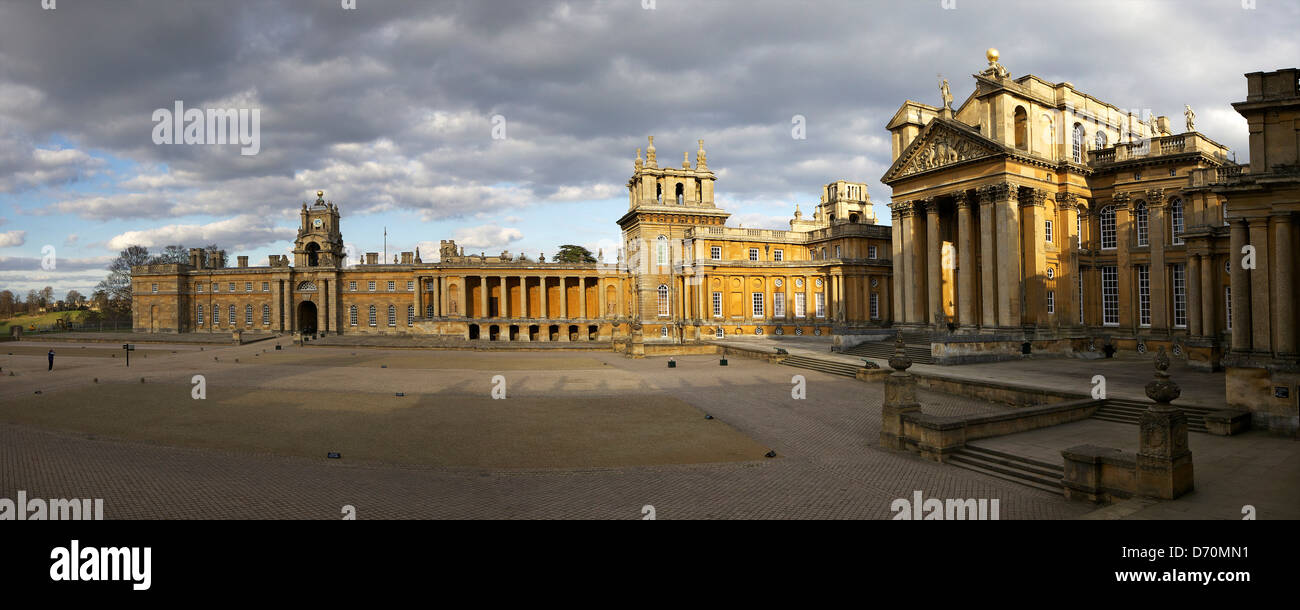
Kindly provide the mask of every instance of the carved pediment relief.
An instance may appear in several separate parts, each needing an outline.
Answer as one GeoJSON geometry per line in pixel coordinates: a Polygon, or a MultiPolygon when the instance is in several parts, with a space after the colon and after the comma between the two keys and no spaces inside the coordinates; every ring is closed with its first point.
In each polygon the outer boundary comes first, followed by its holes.
{"type": "Polygon", "coordinates": [[[973,135],[962,133],[951,127],[932,123],[929,129],[918,137],[917,141],[912,143],[887,175],[885,180],[892,180],[962,162],[993,156],[1002,151],[973,135]]]}

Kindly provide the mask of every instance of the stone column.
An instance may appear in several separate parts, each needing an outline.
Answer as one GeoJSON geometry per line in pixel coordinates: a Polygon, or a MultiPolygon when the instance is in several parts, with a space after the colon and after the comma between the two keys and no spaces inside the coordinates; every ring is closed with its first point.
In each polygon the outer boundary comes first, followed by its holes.
{"type": "Polygon", "coordinates": [[[1023,255],[1024,315],[1020,318],[1020,322],[1029,322],[1041,327],[1048,327],[1050,318],[1046,310],[1046,285],[1045,224],[1047,219],[1045,205],[1047,193],[1044,189],[1027,189],[1024,198],[1017,201],[1023,218],[1023,237],[1025,245],[1023,255]]]}
{"type": "Polygon", "coordinates": [[[1136,457],[1137,491],[1141,495],[1163,499],[1177,498],[1194,490],[1192,454],[1188,447],[1188,425],[1186,413],[1171,404],[1181,393],[1180,389],[1168,376],[1169,359],[1162,345],[1155,359],[1156,372],[1154,380],[1147,384],[1146,393],[1154,402],[1140,418],[1140,446],[1136,457]]]}
{"type": "Polygon", "coordinates": [[[1284,212],[1275,216],[1274,227],[1274,236],[1275,250],[1274,254],[1275,266],[1274,288],[1277,295],[1274,316],[1274,348],[1279,356],[1294,356],[1296,352],[1296,324],[1295,305],[1292,299],[1294,283],[1293,273],[1295,253],[1291,235],[1292,223],[1290,213],[1284,212]]]}
{"type": "MultiPolygon", "coordinates": [[[[905,224],[907,231],[907,245],[904,256],[907,260],[906,266],[909,272],[911,284],[907,293],[908,301],[908,322],[915,324],[930,325],[926,320],[925,306],[927,269],[922,263],[924,252],[920,249],[923,242],[921,235],[920,218],[924,211],[924,207],[921,203],[913,201],[911,205],[910,212],[905,219],[905,224]]],[[[815,303],[809,303],[810,308],[815,303]]]]}
{"type": "Polygon", "coordinates": [[[1014,184],[1004,183],[994,186],[995,224],[993,228],[997,234],[997,312],[998,326],[1007,329],[1018,328],[1021,323],[1021,295],[1022,291],[1021,278],[1020,229],[1018,198],[1018,189],[1014,184]]]}
{"type": "Polygon", "coordinates": [[[889,360],[889,365],[895,371],[885,378],[885,396],[882,405],[882,420],[879,441],[881,447],[889,449],[902,450],[907,448],[906,437],[904,433],[904,420],[907,415],[913,413],[920,413],[921,409],[916,399],[916,379],[905,370],[913,364],[905,354],[901,331],[896,335],[895,354],[889,360]]]}
{"type": "Polygon", "coordinates": [[[321,288],[322,306],[324,310],[323,315],[323,331],[327,334],[330,330],[330,305],[331,295],[329,289],[329,280],[325,278],[322,282],[321,288]]]}
{"type": "Polygon", "coordinates": [[[1201,256],[1188,253],[1187,258],[1186,282],[1188,327],[1189,336],[1202,336],[1201,301],[1199,297],[1202,291],[1200,265],[1201,256]]]}
{"type": "Polygon", "coordinates": [[[1059,270],[1055,281],[1057,318],[1057,325],[1064,327],[1075,327],[1079,326],[1078,264],[1079,245],[1081,238],[1076,228],[1079,215],[1079,207],[1077,195],[1070,193],[1058,193],[1056,197],[1058,210],[1065,210],[1064,227],[1060,227],[1056,233],[1064,238],[1056,241],[1061,245],[1058,249],[1059,270]]]}
{"type": "Polygon", "coordinates": [[[981,282],[980,324],[987,329],[995,328],[997,324],[995,298],[996,294],[995,283],[997,272],[995,249],[995,202],[1000,195],[1000,185],[981,187],[978,192],[981,236],[981,264],[979,273],[981,282]]]}
{"type": "Polygon", "coordinates": [[[1269,216],[1248,219],[1250,244],[1254,246],[1255,256],[1255,268],[1247,271],[1250,278],[1250,291],[1252,349],[1255,353],[1265,354],[1273,352],[1271,317],[1270,265],[1271,261],[1268,243],[1269,216]]]}
{"type": "MultiPolygon", "coordinates": [[[[567,277],[562,275],[559,279],[561,305],[559,315],[559,319],[564,320],[568,320],[567,301],[567,277]]],[[[567,328],[562,328],[561,336],[567,337],[567,328]]]]}
{"type": "MultiPolygon", "coordinates": [[[[489,294],[488,296],[489,287],[488,276],[484,275],[479,275],[480,287],[480,294],[481,318],[489,318],[489,294]]],[[[483,334],[487,332],[487,329],[481,329],[480,333],[480,338],[485,338],[483,334]]]]}
{"type": "Polygon", "coordinates": [[[927,295],[923,323],[938,330],[942,328],[940,321],[945,313],[942,303],[942,286],[941,251],[942,243],[940,235],[938,204],[937,198],[927,198],[925,202],[926,226],[926,281],[927,295]]]}
{"type": "Polygon", "coordinates": [[[543,275],[539,277],[539,297],[540,313],[539,318],[545,320],[550,319],[548,304],[548,297],[547,293],[548,289],[548,276],[543,275]]]}
{"type": "Polygon", "coordinates": [[[425,313],[423,306],[424,279],[418,275],[414,277],[413,304],[415,317],[420,318],[425,317],[425,313]]]}
{"type": "Polygon", "coordinates": [[[1149,274],[1150,282],[1151,328],[1166,331],[1172,328],[1172,308],[1167,307],[1166,303],[1172,303],[1172,292],[1165,282],[1165,249],[1170,240],[1166,235],[1165,211],[1166,207],[1162,189],[1151,189],[1146,192],[1148,215],[1148,238],[1150,257],[1149,274]]]}
{"type": "Polygon", "coordinates": [[[954,195],[957,212],[957,262],[958,284],[957,288],[958,322],[961,328],[968,332],[973,332],[978,323],[975,314],[976,308],[974,284],[975,267],[974,260],[974,238],[971,207],[973,202],[964,190],[954,195]]]}
{"type": "Polygon", "coordinates": [[[282,332],[284,323],[283,314],[283,280],[276,280],[272,282],[273,288],[273,308],[272,312],[273,320],[273,329],[282,332]]]}
{"type": "Polygon", "coordinates": [[[598,312],[597,319],[605,319],[608,315],[607,311],[608,307],[607,300],[604,287],[599,276],[598,275],[596,283],[597,298],[599,311],[598,312]]]}
{"type": "Polygon", "coordinates": [[[580,320],[586,319],[588,317],[586,293],[585,288],[585,276],[581,275],[577,276],[578,300],[579,312],[576,318],[580,320]]]}
{"type": "MultiPolygon", "coordinates": [[[[528,275],[524,275],[520,277],[521,301],[519,316],[522,319],[530,319],[531,317],[528,305],[528,275]]],[[[521,336],[527,336],[526,328],[521,330],[521,336]]]]}
{"type": "Polygon", "coordinates": [[[500,284],[500,301],[499,314],[501,318],[508,319],[510,318],[510,313],[508,283],[508,276],[501,276],[499,280],[500,284]]]}
{"type": "MultiPolygon", "coordinates": [[[[904,278],[908,277],[905,266],[903,254],[904,236],[901,210],[904,204],[903,202],[892,202],[890,206],[891,210],[891,256],[893,272],[893,277],[904,278]]],[[[904,311],[903,288],[901,286],[891,292],[892,310],[899,313],[897,322],[904,322],[902,312],[904,311]]],[[[788,303],[788,308],[792,308],[794,303],[788,303]]]]}
{"type": "Polygon", "coordinates": [[[1231,349],[1235,352],[1249,352],[1252,345],[1251,325],[1252,325],[1250,271],[1243,268],[1241,264],[1243,255],[1242,251],[1248,240],[1248,223],[1243,219],[1231,219],[1230,224],[1230,248],[1229,257],[1232,309],[1231,349]]]}
{"type": "MultiPolygon", "coordinates": [[[[1125,192],[1113,196],[1116,236],[1116,265],[1119,295],[1118,311],[1119,315],[1119,325],[1134,329],[1138,327],[1138,320],[1136,303],[1132,303],[1132,297],[1137,294],[1133,287],[1133,268],[1130,262],[1130,244],[1134,243],[1130,210],[1131,196],[1125,192]]],[[[1104,325],[1104,303],[1098,308],[1104,325]]],[[[1098,298],[1099,304],[1104,301],[1099,293],[1098,298]]]]}
{"type": "Polygon", "coordinates": [[[1199,263],[1200,278],[1199,287],[1200,291],[1201,335],[1208,337],[1215,337],[1218,333],[1216,318],[1217,302],[1223,292],[1217,288],[1215,278],[1215,261],[1213,257],[1207,254],[1201,256],[1199,263]]]}

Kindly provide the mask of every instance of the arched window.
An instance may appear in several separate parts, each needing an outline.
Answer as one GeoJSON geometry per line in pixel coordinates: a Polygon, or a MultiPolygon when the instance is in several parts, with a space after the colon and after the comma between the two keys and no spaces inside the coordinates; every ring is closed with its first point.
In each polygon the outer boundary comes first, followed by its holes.
{"type": "Polygon", "coordinates": [[[676,195],[675,193],[677,205],[684,205],[684,185],[681,183],[677,183],[675,187],[676,195]]]}
{"type": "Polygon", "coordinates": [[[1095,150],[1100,150],[1108,147],[1108,140],[1105,132],[1100,129],[1099,128],[1095,135],[1095,150]]]}
{"type": "Polygon", "coordinates": [[[669,290],[667,285],[661,284],[658,288],[658,316],[667,316],[670,314],[669,303],[669,290]]]}
{"type": "Polygon", "coordinates": [[[368,324],[371,328],[377,326],[377,313],[376,306],[372,305],[368,307],[368,324]]]}
{"type": "Polygon", "coordinates": [[[1022,107],[1017,107],[1014,113],[1014,144],[1016,149],[1027,150],[1027,131],[1028,127],[1027,120],[1027,111],[1022,107]]]}
{"type": "Polygon", "coordinates": [[[1099,216],[1101,249],[1115,249],[1117,245],[1116,240],[1115,210],[1114,206],[1107,206],[1100,211],[1099,216]]]}
{"type": "Polygon", "coordinates": [[[358,310],[357,306],[353,305],[349,307],[349,320],[350,326],[358,326],[358,310]]]}
{"type": "Polygon", "coordinates": [[[1170,220],[1172,239],[1172,244],[1176,245],[1180,245],[1184,243],[1181,236],[1184,230],[1184,215],[1183,204],[1180,198],[1173,198],[1170,203],[1170,220]]]}
{"type": "Polygon", "coordinates": [[[663,193],[662,184],[656,184],[656,202],[662,205],[663,199],[663,193]]]}
{"type": "Polygon", "coordinates": [[[1074,126],[1072,144],[1072,155],[1075,163],[1083,163],[1083,153],[1085,138],[1085,132],[1082,124],[1076,123],[1074,126]]]}
{"type": "Polygon", "coordinates": [[[250,305],[246,305],[245,310],[245,325],[251,325],[253,321],[253,307],[250,305]]]}
{"type": "Polygon", "coordinates": [[[1149,246],[1149,223],[1147,205],[1143,202],[1138,202],[1134,208],[1134,221],[1136,228],[1138,246],[1149,246]]]}
{"type": "Polygon", "coordinates": [[[311,281],[301,281],[297,286],[296,291],[301,292],[313,292],[317,290],[316,285],[311,281]]]}
{"type": "Polygon", "coordinates": [[[228,308],[228,315],[229,325],[237,325],[237,313],[236,306],[232,304],[228,308]]]}
{"type": "Polygon", "coordinates": [[[395,306],[390,304],[388,307],[388,312],[387,325],[390,327],[395,327],[397,321],[396,314],[396,310],[395,306]]]}
{"type": "Polygon", "coordinates": [[[414,305],[408,305],[407,312],[407,327],[413,326],[415,315],[415,309],[414,305]]]}
{"type": "Polygon", "coordinates": [[[269,305],[264,304],[262,308],[262,325],[269,325],[271,322],[271,309],[269,305]]]}
{"type": "Polygon", "coordinates": [[[859,220],[859,216],[856,214],[850,214],[849,221],[852,223],[857,223],[859,220]]]}
{"type": "Polygon", "coordinates": [[[307,266],[317,266],[319,261],[319,252],[320,248],[319,244],[312,242],[305,247],[305,251],[307,256],[307,266]]]}
{"type": "Polygon", "coordinates": [[[197,307],[197,325],[204,325],[204,306],[200,304],[197,307]]]}
{"type": "Polygon", "coordinates": [[[657,264],[662,265],[667,265],[669,252],[668,247],[668,242],[666,237],[662,235],[659,235],[656,241],[657,264]]]}

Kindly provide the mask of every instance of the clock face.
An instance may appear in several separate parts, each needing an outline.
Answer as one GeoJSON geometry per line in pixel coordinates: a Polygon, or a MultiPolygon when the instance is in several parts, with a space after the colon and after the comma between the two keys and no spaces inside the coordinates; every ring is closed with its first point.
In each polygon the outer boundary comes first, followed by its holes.
{"type": "Polygon", "coordinates": [[[323,220],[319,218],[315,218],[313,222],[314,227],[320,229],[323,224],[323,220]]]}

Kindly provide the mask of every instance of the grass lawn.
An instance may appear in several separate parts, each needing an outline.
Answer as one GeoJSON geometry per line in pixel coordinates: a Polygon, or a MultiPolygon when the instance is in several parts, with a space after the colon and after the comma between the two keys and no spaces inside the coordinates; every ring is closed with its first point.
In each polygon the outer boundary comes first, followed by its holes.
{"type": "Polygon", "coordinates": [[[40,327],[53,325],[65,315],[69,315],[71,323],[82,323],[88,311],[67,311],[65,312],[50,312],[42,314],[26,315],[21,315],[0,320],[0,333],[7,334],[11,325],[21,325],[26,331],[33,325],[40,327]]]}

